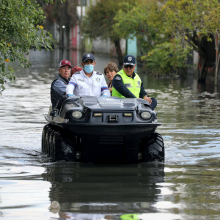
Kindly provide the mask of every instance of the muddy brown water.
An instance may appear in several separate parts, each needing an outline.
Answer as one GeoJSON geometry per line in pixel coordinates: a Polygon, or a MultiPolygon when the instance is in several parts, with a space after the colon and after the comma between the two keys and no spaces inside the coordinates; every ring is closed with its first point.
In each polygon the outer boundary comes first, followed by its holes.
{"type": "MultiPolygon", "coordinates": [[[[169,220],[180,219],[220,219],[220,137],[219,133],[220,105],[219,94],[212,98],[208,93],[214,94],[213,79],[209,78],[204,86],[200,86],[190,73],[185,79],[155,78],[151,77],[146,74],[141,74],[148,94],[158,99],[158,105],[155,110],[158,114],[158,121],[163,124],[156,130],[164,137],[166,159],[165,164],[145,163],[121,165],[96,165],[92,164],[63,162],[51,163],[46,156],[41,154],[41,136],[42,128],[46,123],[44,116],[48,112],[50,101],[50,84],[58,72],[58,64],[61,59],[69,58],[74,65],[79,65],[81,56],[75,50],[68,53],[57,50],[50,52],[31,52],[29,58],[33,66],[27,71],[15,65],[16,81],[6,85],[6,89],[0,97],[1,102],[0,110],[0,219],[77,219],[81,220],[120,219],[124,220],[141,219],[169,220]],[[61,208],[49,209],[51,201],[58,201],[61,208]]],[[[97,65],[95,69],[102,72],[106,63],[117,60],[100,54],[96,54],[97,65]]]]}

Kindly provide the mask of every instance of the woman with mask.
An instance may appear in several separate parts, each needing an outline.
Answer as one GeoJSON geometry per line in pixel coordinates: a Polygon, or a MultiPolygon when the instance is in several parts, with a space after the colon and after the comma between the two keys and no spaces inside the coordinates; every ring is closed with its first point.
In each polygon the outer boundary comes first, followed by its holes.
{"type": "Polygon", "coordinates": [[[106,97],[110,97],[110,93],[104,77],[103,74],[93,70],[96,64],[94,56],[90,53],[87,53],[83,55],[82,61],[81,63],[83,70],[80,71],[73,74],[67,86],[66,91],[67,97],[74,96],[74,95],[79,96],[94,96],[101,97],[99,96],[106,97]]]}

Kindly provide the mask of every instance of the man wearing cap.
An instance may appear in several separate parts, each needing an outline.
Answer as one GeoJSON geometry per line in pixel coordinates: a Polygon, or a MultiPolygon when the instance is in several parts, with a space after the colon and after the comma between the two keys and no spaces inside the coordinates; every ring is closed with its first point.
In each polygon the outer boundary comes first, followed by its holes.
{"type": "Polygon", "coordinates": [[[74,96],[74,95],[79,96],[94,96],[101,97],[99,96],[106,97],[110,97],[110,92],[107,85],[104,77],[103,74],[98,72],[94,71],[94,68],[96,64],[94,56],[90,53],[87,53],[83,55],[83,56],[81,64],[83,68],[83,70],[75,72],[72,76],[67,86],[66,91],[67,97],[74,96]]]}
{"type": "Polygon", "coordinates": [[[128,55],[124,57],[123,69],[117,73],[113,79],[112,84],[113,85],[112,92],[112,96],[118,97],[121,98],[141,98],[149,102],[150,105],[153,110],[155,108],[157,104],[157,99],[148,97],[143,85],[143,83],[141,79],[138,74],[134,72],[136,64],[135,63],[135,57],[131,55],[128,55]]]}
{"type": "Polygon", "coordinates": [[[58,100],[66,94],[66,87],[69,82],[70,74],[72,66],[70,62],[67,60],[62,60],[59,64],[59,74],[53,82],[52,81],[51,88],[51,97],[52,107],[54,108],[58,100]]]}

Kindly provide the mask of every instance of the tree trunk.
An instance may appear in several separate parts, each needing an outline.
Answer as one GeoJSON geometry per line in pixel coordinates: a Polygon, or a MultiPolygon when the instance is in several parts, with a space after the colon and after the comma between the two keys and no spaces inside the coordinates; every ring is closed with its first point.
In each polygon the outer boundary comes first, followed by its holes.
{"type": "Polygon", "coordinates": [[[114,41],[115,46],[117,55],[118,55],[118,61],[121,66],[123,63],[123,55],[121,49],[120,43],[120,39],[118,39],[114,41]]]}
{"type": "Polygon", "coordinates": [[[215,89],[217,93],[218,78],[219,63],[220,59],[219,43],[218,37],[219,39],[219,34],[217,31],[215,38],[215,44],[216,54],[216,58],[215,73],[215,89]]]}
{"type": "Polygon", "coordinates": [[[201,82],[205,82],[205,81],[207,74],[207,69],[206,71],[205,66],[206,60],[204,56],[200,54],[199,57],[198,65],[197,67],[198,77],[198,81],[201,82]]]}

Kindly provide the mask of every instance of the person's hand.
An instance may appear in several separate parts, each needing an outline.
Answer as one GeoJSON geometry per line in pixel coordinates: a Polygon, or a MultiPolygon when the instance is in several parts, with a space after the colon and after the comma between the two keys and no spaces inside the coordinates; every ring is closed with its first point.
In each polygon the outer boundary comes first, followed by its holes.
{"type": "Polygon", "coordinates": [[[76,96],[72,94],[67,94],[67,96],[68,98],[72,96],[76,96]]]}
{"type": "Polygon", "coordinates": [[[149,102],[150,105],[152,102],[151,98],[150,98],[146,95],[142,98],[145,100],[149,102]]]}

